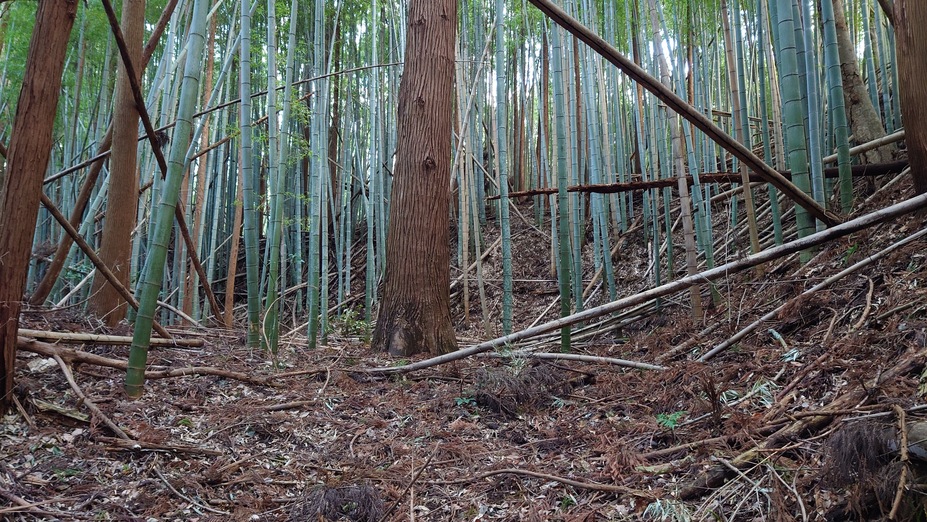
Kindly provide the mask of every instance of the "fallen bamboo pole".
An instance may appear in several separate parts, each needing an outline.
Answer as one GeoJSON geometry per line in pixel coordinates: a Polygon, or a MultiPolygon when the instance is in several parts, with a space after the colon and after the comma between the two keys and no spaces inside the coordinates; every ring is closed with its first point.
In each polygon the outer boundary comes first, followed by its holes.
{"type": "MultiPolygon", "coordinates": [[[[130,345],[133,337],[125,336],[70,332],[54,332],[20,328],[18,332],[20,336],[40,340],[70,343],[88,343],[118,345],[130,345]]],[[[202,339],[168,339],[152,338],[151,346],[203,347],[206,342],[202,339]]]]}
{"type": "Polygon", "coordinates": [[[780,311],[801,299],[819,291],[847,276],[884,257],[895,250],[927,234],[927,227],[921,230],[858,262],[821,282],[782,304],[745,327],[729,338],[717,345],[698,359],[699,362],[705,362],[724,350],[735,344],[752,332],[778,315],[780,311]]]}
{"type": "Polygon", "coordinates": [[[706,283],[827,242],[864,229],[887,220],[912,212],[927,206],[927,193],[915,197],[799,239],[693,275],[688,276],[652,289],[546,323],[501,337],[461,350],[402,366],[372,368],[358,371],[383,375],[407,373],[461,359],[499,347],[533,337],[624,309],[660,297],[666,296],[686,289],[697,284],[706,283]]]}
{"type": "MultiPolygon", "coordinates": [[[[849,154],[852,156],[878,148],[882,146],[902,140],[905,136],[905,130],[903,129],[894,133],[856,146],[849,149],[849,154]]],[[[837,160],[837,154],[824,157],[822,161],[824,164],[836,162],[837,160]]]]}
{"type": "MultiPolygon", "coordinates": [[[[19,336],[17,343],[17,349],[33,352],[48,357],[53,357],[57,356],[69,364],[79,363],[111,368],[125,371],[128,366],[127,361],[105,357],[99,355],[61,346],[58,346],[19,336]]],[[[216,376],[264,386],[278,387],[277,377],[272,375],[265,376],[257,375],[253,376],[248,374],[214,367],[189,367],[169,368],[161,367],[157,369],[149,369],[145,371],[145,379],[156,379],[173,378],[197,375],[204,376],[216,376]]]]}

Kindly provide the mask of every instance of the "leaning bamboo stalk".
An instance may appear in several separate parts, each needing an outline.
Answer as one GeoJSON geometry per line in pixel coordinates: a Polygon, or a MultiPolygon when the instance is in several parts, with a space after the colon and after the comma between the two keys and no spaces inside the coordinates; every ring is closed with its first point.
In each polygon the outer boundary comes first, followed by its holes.
{"type": "Polygon", "coordinates": [[[499,347],[582,322],[657,298],[669,295],[699,284],[712,281],[827,242],[867,228],[877,224],[917,210],[927,206],[927,194],[923,194],[899,203],[784,244],[708,270],[593,308],[508,335],[496,338],[462,350],[403,366],[371,368],[365,372],[380,374],[403,374],[461,359],[499,347]]]}
{"type": "Polygon", "coordinates": [[[784,303],[753,322],[707,352],[699,358],[699,362],[705,362],[724,350],[735,344],[764,324],[777,316],[781,310],[792,305],[799,300],[819,291],[847,276],[854,273],[894,251],[927,234],[927,227],[905,238],[874,254],[863,259],[851,266],[825,279],[825,280],[784,303]]]}
{"type": "MultiPolygon", "coordinates": [[[[20,328],[17,334],[21,337],[33,338],[38,340],[55,341],[70,343],[89,343],[115,345],[130,345],[133,337],[125,336],[107,335],[73,332],[57,332],[20,328]]],[[[205,345],[204,339],[162,339],[156,338],[151,341],[151,346],[162,346],[201,347],[205,345]]]]}
{"type": "MultiPolygon", "coordinates": [[[[91,261],[99,273],[104,276],[113,287],[134,309],[138,310],[138,302],[99,257],[93,249],[71,224],[63,214],[48,197],[43,192],[41,198],[41,202],[52,215],[59,223],[65,231],[91,261]]],[[[156,321],[152,326],[160,336],[166,339],[174,338],[159,324],[156,321]]]]}
{"type": "MultiPolygon", "coordinates": [[[[138,113],[146,132],[162,176],[166,176],[168,171],[167,163],[161,150],[161,144],[152,125],[142,93],[137,74],[133,65],[120,27],[112,7],[108,0],[103,0],[103,4],[128,77],[138,113]]],[[[225,322],[219,306],[196,252],[196,245],[191,236],[188,229],[181,203],[174,210],[176,220],[187,250],[190,262],[201,279],[202,287],[212,308],[213,316],[220,322],[225,322]]]]}
{"type": "Polygon", "coordinates": [[[618,68],[653,94],[681,116],[705,133],[709,138],[743,162],[752,170],[777,187],[816,218],[830,226],[840,223],[840,218],[822,207],[811,197],[793,184],[742,144],[726,133],[705,116],[661,83],[599,36],[573,18],[549,0],[529,0],[556,23],[584,42],[618,68]]]}

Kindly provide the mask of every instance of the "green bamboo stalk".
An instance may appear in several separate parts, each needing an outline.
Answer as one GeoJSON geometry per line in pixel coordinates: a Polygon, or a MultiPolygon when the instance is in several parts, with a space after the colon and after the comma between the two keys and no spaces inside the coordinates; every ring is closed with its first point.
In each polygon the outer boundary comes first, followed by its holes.
{"type": "Polygon", "coordinates": [[[240,111],[241,169],[243,180],[242,200],[243,210],[243,231],[246,259],[247,303],[248,331],[247,340],[249,348],[257,348],[260,344],[260,323],[261,309],[259,287],[259,232],[257,228],[257,181],[253,172],[251,95],[251,15],[247,0],[241,0],[241,33],[242,37],[240,51],[240,111]]]}
{"type": "MultiPolygon", "coordinates": [[[[557,158],[556,166],[557,186],[557,228],[559,269],[558,273],[561,308],[561,318],[571,314],[571,271],[572,259],[570,248],[570,235],[569,202],[566,189],[568,182],[567,172],[566,117],[563,60],[563,32],[558,26],[552,29],[553,39],[553,69],[552,73],[555,111],[556,144],[557,158]]],[[[561,352],[569,352],[571,347],[570,340],[571,331],[570,327],[564,327],[561,331],[561,352]]]]}
{"type": "Polygon", "coordinates": [[[853,185],[849,152],[849,131],[837,43],[834,8],[832,0],[821,0],[821,13],[823,28],[825,69],[828,88],[828,106],[833,118],[834,136],[836,143],[838,159],[841,210],[844,214],[851,212],[853,200],[853,185]]]}
{"type": "MultiPolygon", "coordinates": [[[[792,4],[791,0],[776,0],[776,12],[778,21],[777,46],[780,57],[780,80],[783,102],[783,112],[788,150],[788,164],[792,172],[792,181],[798,188],[806,193],[810,193],[810,181],[804,122],[804,110],[796,49],[792,4]]],[[[804,208],[795,207],[798,237],[802,239],[815,231],[814,220],[804,208]]],[[[811,259],[811,251],[803,251],[801,255],[802,263],[811,259]]]]}
{"type": "Polygon", "coordinates": [[[495,45],[496,106],[495,110],[497,134],[496,141],[498,158],[499,200],[499,219],[502,242],[502,277],[503,287],[502,310],[502,330],[504,335],[511,333],[513,300],[512,293],[512,251],[509,215],[508,183],[507,130],[507,89],[508,79],[506,75],[504,21],[504,0],[496,0],[495,33],[495,45]]]}
{"type": "Polygon", "coordinates": [[[154,227],[152,249],[147,259],[140,292],[139,304],[126,376],[125,389],[128,397],[135,398],[142,396],[145,377],[145,369],[154,315],[160,290],[160,283],[164,268],[179,191],[182,181],[186,151],[192,136],[192,117],[197,101],[204,43],[206,0],[194,0],[189,34],[187,59],[185,63],[177,121],[172,138],[172,145],[166,178],[166,187],[153,219],[154,227]]]}

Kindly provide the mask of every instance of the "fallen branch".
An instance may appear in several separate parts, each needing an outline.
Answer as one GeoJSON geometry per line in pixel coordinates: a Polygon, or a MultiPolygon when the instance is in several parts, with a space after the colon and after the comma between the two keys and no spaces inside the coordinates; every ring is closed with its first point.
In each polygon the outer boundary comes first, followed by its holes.
{"type": "Polygon", "coordinates": [[[158,476],[168,488],[172,492],[177,496],[190,504],[195,508],[201,509],[213,513],[223,515],[231,515],[231,513],[226,511],[216,509],[196,501],[178,491],[167,479],[156,466],[153,469],[158,476]]]}
{"type": "MultiPolygon", "coordinates": [[[[49,357],[60,357],[69,364],[78,363],[89,364],[123,370],[127,369],[127,362],[77,350],[53,345],[39,341],[22,337],[18,338],[17,348],[49,357]]],[[[247,374],[213,367],[187,367],[167,370],[149,370],[145,372],[146,379],[157,379],[179,377],[190,375],[208,375],[221,377],[264,386],[281,386],[272,382],[273,377],[254,377],[247,374]]]]}
{"type": "Polygon", "coordinates": [[[112,451],[156,451],[191,454],[200,454],[210,456],[220,456],[224,454],[219,451],[195,446],[187,445],[162,444],[150,442],[130,440],[125,440],[117,438],[105,437],[100,437],[99,440],[110,445],[106,449],[112,451]]]}
{"type": "Polygon", "coordinates": [[[134,442],[127,434],[96,406],[94,402],[85,395],[74,379],[69,367],[67,363],[57,354],[52,354],[52,356],[58,364],[64,374],[67,381],[72,389],[82,402],[92,413],[95,416],[114,432],[120,439],[127,441],[134,442]]]}
{"type": "MultiPolygon", "coordinates": [[[[133,337],[125,336],[107,335],[86,333],[68,332],[57,332],[36,330],[20,328],[18,331],[20,336],[41,340],[80,343],[89,343],[113,345],[130,345],[133,337]]],[[[151,338],[151,346],[158,346],[201,347],[205,345],[204,339],[174,339],[151,338]]]]}
{"type": "Polygon", "coordinates": [[[419,479],[425,470],[427,469],[438,449],[439,445],[436,444],[433,450],[425,462],[415,474],[405,488],[394,502],[385,512],[380,518],[379,520],[383,521],[387,520],[389,515],[397,508],[405,496],[419,479]]]}
{"type": "Polygon", "coordinates": [[[504,336],[464,349],[403,366],[360,369],[353,371],[385,375],[407,373],[458,360],[512,343],[557,330],[577,323],[586,321],[655,299],[679,292],[695,285],[709,282],[824,243],[850,234],[890,219],[915,211],[927,205],[927,193],[899,203],[796,240],[699,273],[691,275],[640,293],[530,328],[504,336]]]}
{"type": "Polygon", "coordinates": [[[606,492],[626,494],[648,499],[653,499],[658,498],[652,493],[634,489],[623,486],[579,481],[554,475],[515,468],[507,468],[505,469],[493,470],[470,477],[449,481],[441,481],[440,484],[457,484],[473,482],[496,475],[505,474],[512,474],[526,476],[560,483],[574,487],[584,489],[606,492]]]}

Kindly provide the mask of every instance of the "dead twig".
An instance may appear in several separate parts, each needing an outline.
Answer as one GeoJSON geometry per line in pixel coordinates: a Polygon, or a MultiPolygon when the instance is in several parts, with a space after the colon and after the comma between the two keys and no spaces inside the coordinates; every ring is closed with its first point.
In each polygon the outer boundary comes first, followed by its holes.
{"type": "Polygon", "coordinates": [[[382,522],[387,520],[389,515],[396,509],[406,495],[428,467],[437,451],[440,445],[436,444],[433,450],[416,474],[414,475],[409,483],[396,500],[379,519],[382,522]]]}
{"type": "Polygon", "coordinates": [[[105,424],[120,438],[127,441],[133,440],[127,434],[96,406],[83,392],[74,379],[69,367],[67,363],[57,354],[52,354],[52,356],[58,364],[64,374],[67,381],[75,393],[93,414],[105,424]]]}
{"type": "Polygon", "coordinates": [[[906,422],[906,416],[905,412],[899,405],[895,404],[893,408],[897,416],[901,443],[899,448],[900,460],[902,465],[898,484],[889,517],[890,520],[897,520],[898,510],[900,509],[906,487],[907,478],[909,471],[908,436],[906,422]]]}
{"type": "Polygon", "coordinates": [[[222,452],[201,447],[184,445],[162,444],[132,440],[126,440],[108,437],[99,437],[100,441],[111,445],[105,449],[113,451],[155,451],[190,454],[201,454],[211,456],[222,456],[222,452]]]}
{"type": "Polygon", "coordinates": [[[658,498],[652,493],[638,490],[624,486],[596,483],[579,481],[550,474],[515,468],[505,468],[507,469],[492,470],[473,476],[451,481],[444,481],[441,483],[446,485],[467,483],[502,474],[512,474],[526,476],[560,483],[578,488],[605,492],[625,494],[631,495],[652,500],[658,498]]]}
{"type": "Polygon", "coordinates": [[[196,508],[198,508],[212,513],[229,516],[232,513],[225,511],[216,509],[200,503],[181,493],[175,488],[160,471],[157,467],[153,467],[155,472],[168,488],[172,492],[177,496],[189,503],[196,508]]]}
{"type": "Polygon", "coordinates": [[[872,303],[872,299],[874,291],[874,283],[871,278],[867,277],[868,283],[868,290],[866,298],[866,303],[863,311],[858,321],[852,326],[851,331],[854,331],[862,327],[866,320],[870,311],[872,303]]]}

